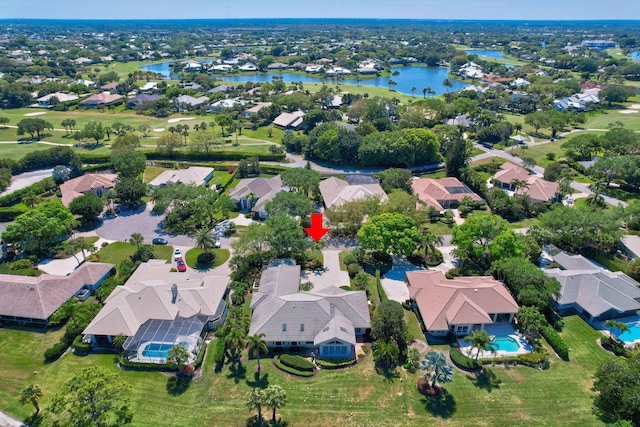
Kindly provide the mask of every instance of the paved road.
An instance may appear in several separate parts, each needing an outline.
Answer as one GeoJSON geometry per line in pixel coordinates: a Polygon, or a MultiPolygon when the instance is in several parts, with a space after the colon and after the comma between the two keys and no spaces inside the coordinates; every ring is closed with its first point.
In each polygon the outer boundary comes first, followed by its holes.
{"type": "Polygon", "coordinates": [[[0,412],[0,427],[28,427],[27,425],[2,412],[0,412]]]}
{"type": "Polygon", "coordinates": [[[35,171],[27,172],[14,176],[12,180],[11,185],[4,191],[0,195],[1,196],[7,195],[12,193],[23,188],[27,187],[48,177],[52,176],[53,167],[49,169],[39,170],[35,171]]]}

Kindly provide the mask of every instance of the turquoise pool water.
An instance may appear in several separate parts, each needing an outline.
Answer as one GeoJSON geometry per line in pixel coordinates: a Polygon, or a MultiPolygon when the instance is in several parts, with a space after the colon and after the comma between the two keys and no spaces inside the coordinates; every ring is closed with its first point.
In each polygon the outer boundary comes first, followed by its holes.
{"type": "Polygon", "coordinates": [[[169,351],[173,346],[173,344],[161,343],[148,343],[142,352],[142,356],[152,358],[157,358],[166,359],[167,355],[169,351]]]}
{"type": "Polygon", "coordinates": [[[623,333],[618,335],[621,340],[626,343],[632,343],[636,341],[636,340],[640,340],[640,321],[635,323],[628,323],[629,330],[623,333]]]}
{"type": "Polygon", "coordinates": [[[492,341],[492,346],[496,351],[500,350],[510,352],[515,352],[520,349],[520,345],[518,341],[514,338],[510,336],[496,336],[492,341]]]}

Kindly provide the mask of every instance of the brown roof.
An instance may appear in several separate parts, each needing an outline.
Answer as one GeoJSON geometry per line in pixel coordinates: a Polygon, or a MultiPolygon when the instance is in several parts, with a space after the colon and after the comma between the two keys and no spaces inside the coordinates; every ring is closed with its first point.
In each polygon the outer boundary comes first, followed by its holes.
{"type": "Polygon", "coordinates": [[[530,175],[529,171],[515,164],[508,162],[501,164],[500,169],[502,169],[494,174],[493,179],[503,182],[508,184],[517,179],[525,181],[529,179],[530,175]]]}
{"type": "Polygon", "coordinates": [[[517,179],[522,180],[527,182],[528,187],[516,191],[520,195],[525,194],[533,201],[547,201],[555,197],[559,189],[559,185],[553,182],[547,181],[535,175],[530,175],[529,171],[515,164],[507,162],[501,165],[501,170],[497,172],[492,178],[508,184],[517,179]]]}
{"type": "Polygon", "coordinates": [[[80,196],[95,189],[102,188],[109,189],[114,188],[118,177],[116,174],[86,174],[79,177],[71,179],[60,185],[62,204],[68,207],[71,201],[80,196]]]}
{"type": "Polygon", "coordinates": [[[111,94],[107,92],[95,94],[85,99],[78,104],[83,105],[91,105],[108,104],[116,101],[124,97],[121,95],[115,94],[111,94]]]}
{"type": "Polygon", "coordinates": [[[44,275],[36,277],[0,274],[0,315],[29,319],[47,320],[62,304],[68,300],[85,285],[93,285],[105,276],[115,267],[111,264],[99,263],[85,263],[68,276],[44,275]]]}
{"type": "Polygon", "coordinates": [[[458,277],[451,280],[446,279],[443,273],[439,271],[412,271],[407,273],[410,295],[416,301],[427,330],[441,331],[449,329],[449,325],[465,324],[491,323],[491,314],[500,313],[517,313],[519,307],[504,284],[490,277],[483,276],[473,277],[458,277]]]}
{"type": "Polygon", "coordinates": [[[438,210],[444,210],[443,205],[447,204],[454,201],[458,202],[465,197],[470,197],[473,201],[478,201],[482,200],[480,196],[475,193],[467,186],[456,178],[452,177],[437,179],[425,178],[414,180],[412,184],[413,193],[417,195],[420,200],[429,206],[433,206],[438,210]]]}

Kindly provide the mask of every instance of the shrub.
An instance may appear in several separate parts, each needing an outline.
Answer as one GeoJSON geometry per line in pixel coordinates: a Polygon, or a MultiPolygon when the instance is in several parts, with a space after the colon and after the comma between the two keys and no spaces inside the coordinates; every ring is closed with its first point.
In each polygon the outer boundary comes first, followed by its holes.
{"type": "Polygon", "coordinates": [[[477,370],[483,366],[480,362],[466,356],[457,348],[450,348],[450,357],[453,363],[460,368],[470,370],[477,370]]]}
{"type": "Polygon", "coordinates": [[[56,360],[64,354],[68,347],[68,343],[64,342],[58,342],[44,352],[44,356],[47,361],[51,361],[56,360]]]}
{"type": "Polygon", "coordinates": [[[85,343],[82,341],[83,337],[80,333],[73,341],[72,347],[78,352],[81,353],[88,353],[91,349],[91,343],[85,343]]]}
{"type": "Polygon", "coordinates": [[[213,358],[216,365],[222,365],[224,361],[225,353],[225,341],[222,339],[218,339],[218,341],[216,341],[216,345],[215,345],[213,358]]]}
{"type": "Polygon", "coordinates": [[[554,350],[561,358],[565,360],[569,360],[569,349],[567,345],[553,327],[549,325],[546,325],[541,328],[542,337],[543,336],[554,350]]]}
{"type": "Polygon", "coordinates": [[[309,377],[313,376],[313,371],[301,371],[294,368],[292,368],[286,365],[281,362],[280,357],[276,357],[275,359],[274,357],[274,364],[280,369],[284,371],[293,375],[304,377],[309,377]]]}
{"type": "Polygon", "coordinates": [[[444,261],[443,255],[441,251],[437,249],[434,250],[434,251],[428,254],[425,260],[426,264],[429,266],[436,266],[440,264],[444,261]]]}
{"type": "Polygon", "coordinates": [[[200,350],[199,354],[198,355],[193,364],[194,365],[188,365],[191,366],[195,369],[199,368],[202,364],[203,363],[207,348],[207,343],[204,343],[200,350]]]}
{"type": "Polygon", "coordinates": [[[539,367],[548,367],[549,363],[547,352],[543,349],[532,353],[521,354],[517,356],[519,363],[526,366],[539,367]]]}
{"type": "Polygon", "coordinates": [[[299,371],[305,371],[312,372],[315,367],[311,362],[304,358],[300,356],[288,354],[284,354],[280,355],[279,359],[282,364],[288,367],[295,369],[299,371]]]}
{"type": "Polygon", "coordinates": [[[347,266],[351,264],[357,264],[358,262],[356,256],[351,253],[347,254],[346,254],[343,259],[344,264],[347,266]]]}
{"type": "Polygon", "coordinates": [[[207,264],[212,263],[215,261],[216,257],[215,253],[212,252],[204,253],[205,252],[201,253],[197,256],[197,263],[202,264],[207,264]]]}
{"type": "Polygon", "coordinates": [[[315,363],[324,369],[337,369],[349,366],[355,364],[356,360],[352,358],[332,359],[323,359],[317,358],[315,363]]]}
{"type": "Polygon", "coordinates": [[[349,276],[353,278],[360,270],[360,266],[358,264],[354,263],[348,265],[347,269],[349,276]]]}

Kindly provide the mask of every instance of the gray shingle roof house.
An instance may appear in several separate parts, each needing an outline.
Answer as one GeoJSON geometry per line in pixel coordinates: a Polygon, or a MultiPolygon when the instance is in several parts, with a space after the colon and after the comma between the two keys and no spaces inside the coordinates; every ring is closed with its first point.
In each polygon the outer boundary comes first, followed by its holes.
{"type": "Polygon", "coordinates": [[[68,276],[60,276],[47,274],[36,277],[4,274],[0,274],[0,320],[30,324],[45,325],[52,314],[64,303],[76,294],[89,294],[82,290],[93,291],[99,287],[103,280],[111,274],[115,265],[102,263],[88,263],[82,265],[68,276]]]}
{"type": "Polygon", "coordinates": [[[264,219],[268,218],[268,214],[265,209],[266,204],[273,199],[278,192],[286,190],[279,175],[272,178],[254,178],[242,179],[234,189],[230,192],[229,197],[239,206],[240,210],[245,211],[250,209],[253,212],[257,213],[260,218],[264,219]]]}
{"type": "Polygon", "coordinates": [[[327,208],[334,206],[338,206],[351,201],[364,199],[368,197],[379,197],[381,201],[387,200],[387,196],[378,182],[372,183],[351,185],[347,180],[343,180],[335,177],[331,177],[322,181],[319,185],[319,189],[323,198],[324,203],[327,208]]]}
{"type": "Polygon", "coordinates": [[[251,304],[252,318],[249,335],[265,333],[265,340],[269,348],[307,347],[317,349],[321,357],[355,357],[355,342],[371,327],[367,300],[365,291],[346,291],[336,287],[330,287],[315,291],[299,291],[301,266],[293,265],[270,266],[263,271],[258,290],[254,292],[251,304]]]}
{"type": "Polygon", "coordinates": [[[209,167],[203,167],[193,166],[186,169],[170,170],[165,171],[151,181],[148,185],[150,188],[163,187],[180,183],[190,185],[204,186],[213,177],[214,169],[209,167]]]}
{"type": "Polygon", "coordinates": [[[574,309],[584,315],[591,321],[603,321],[609,319],[635,315],[640,309],[640,284],[621,272],[612,272],[596,265],[581,255],[572,255],[562,252],[553,256],[553,260],[562,267],[544,270],[546,274],[557,279],[562,286],[559,295],[556,299],[560,311],[574,309]]]}

